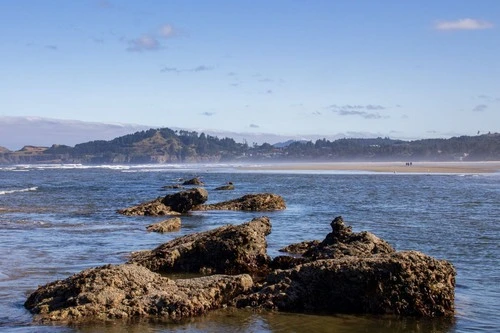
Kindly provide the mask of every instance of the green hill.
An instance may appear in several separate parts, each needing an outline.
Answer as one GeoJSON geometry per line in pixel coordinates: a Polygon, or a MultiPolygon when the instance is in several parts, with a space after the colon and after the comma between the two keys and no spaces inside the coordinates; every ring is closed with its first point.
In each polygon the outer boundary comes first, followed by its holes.
{"type": "Polygon", "coordinates": [[[50,147],[27,146],[16,152],[0,149],[0,164],[37,163],[128,164],[157,163],[181,163],[243,161],[354,161],[358,160],[381,161],[457,161],[500,160],[500,133],[482,135],[454,137],[447,139],[427,139],[411,141],[395,140],[388,138],[377,138],[363,139],[349,138],[332,141],[324,139],[314,141],[298,141],[276,146],[266,143],[250,147],[245,143],[238,143],[229,137],[222,139],[201,133],[185,131],[175,131],[165,128],[142,131],[119,137],[109,141],[100,140],[78,144],[73,147],[62,145],[54,145],[50,147]]]}

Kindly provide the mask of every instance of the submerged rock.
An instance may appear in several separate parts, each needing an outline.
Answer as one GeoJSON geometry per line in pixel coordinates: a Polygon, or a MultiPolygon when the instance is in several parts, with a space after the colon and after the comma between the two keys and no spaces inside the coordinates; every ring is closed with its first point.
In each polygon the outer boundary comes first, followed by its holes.
{"type": "Polygon", "coordinates": [[[167,321],[177,321],[184,318],[202,315],[211,310],[223,307],[236,296],[246,291],[253,286],[252,278],[248,275],[225,276],[219,275],[182,280],[172,280],[151,271],[141,266],[128,264],[114,266],[110,265],[85,270],[66,279],[53,282],[39,288],[29,296],[24,306],[34,314],[36,319],[45,322],[56,322],[75,323],[85,321],[144,318],[159,319],[167,321]]]}
{"type": "Polygon", "coordinates": [[[219,191],[224,190],[234,190],[235,188],[233,183],[232,182],[229,182],[225,185],[214,188],[216,189],[213,189],[219,191]]]}
{"type": "Polygon", "coordinates": [[[416,251],[374,255],[370,257],[345,256],[340,259],[322,259],[303,264],[287,270],[276,270],[269,275],[265,284],[256,288],[252,294],[238,296],[234,302],[237,307],[248,306],[295,312],[316,313],[352,313],[393,314],[405,316],[430,317],[452,316],[454,312],[454,304],[455,270],[449,262],[435,259],[416,251]]]}
{"type": "Polygon", "coordinates": [[[260,217],[239,225],[228,225],[212,230],[180,237],[163,244],[151,251],[142,251],[133,253],[129,262],[144,266],[153,271],[165,273],[178,272],[196,272],[208,274],[233,274],[248,273],[254,276],[267,274],[270,258],[267,253],[267,244],[266,237],[271,231],[271,224],[268,217],[260,217]]]}
{"type": "Polygon", "coordinates": [[[286,206],[284,199],[279,195],[268,193],[262,193],[260,194],[250,194],[236,199],[213,204],[200,205],[192,208],[195,210],[200,211],[215,210],[231,210],[254,211],[267,211],[284,210],[286,206]]]}
{"type": "Polygon", "coordinates": [[[147,231],[163,233],[168,232],[179,230],[181,227],[181,220],[179,217],[175,217],[153,224],[149,225],[146,227],[147,231]]]}
{"type": "Polygon", "coordinates": [[[162,198],[161,197],[151,201],[116,211],[121,214],[134,216],[139,215],[153,216],[170,215],[178,215],[182,213],[185,213],[193,207],[201,204],[207,201],[208,197],[208,192],[202,188],[195,188],[168,195],[162,198]]]}

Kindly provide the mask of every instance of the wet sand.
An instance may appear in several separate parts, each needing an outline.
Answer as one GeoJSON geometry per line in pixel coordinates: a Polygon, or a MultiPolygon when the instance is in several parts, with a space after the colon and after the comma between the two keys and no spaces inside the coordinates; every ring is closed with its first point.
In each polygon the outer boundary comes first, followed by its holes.
{"type": "Polygon", "coordinates": [[[241,166],[240,168],[246,170],[266,170],[271,171],[276,170],[291,170],[304,171],[308,170],[315,171],[360,171],[390,173],[452,173],[465,174],[488,173],[493,173],[500,172],[500,161],[486,162],[414,162],[409,166],[404,162],[328,162],[320,163],[308,162],[286,163],[265,163],[247,166],[241,166]]]}

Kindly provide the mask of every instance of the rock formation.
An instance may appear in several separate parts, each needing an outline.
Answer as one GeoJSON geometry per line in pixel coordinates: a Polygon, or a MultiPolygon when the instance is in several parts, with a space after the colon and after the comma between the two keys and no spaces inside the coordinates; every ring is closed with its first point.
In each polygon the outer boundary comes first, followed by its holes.
{"type": "Polygon", "coordinates": [[[236,296],[248,290],[253,284],[252,278],[247,275],[224,276],[216,275],[198,278],[174,280],[164,277],[141,266],[130,264],[110,265],[85,270],[64,280],[59,280],[38,288],[35,292],[31,294],[25,303],[25,307],[35,314],[35,318],[43,322],[58,322],[71,323],[115,319],[149,318],[170,321],[177,321],[184,318],[198,316],[211,310],[223,307],[236,296]]]}
{"type": "Polygon", "coordinates": [[[175,217],[153,224],[149,225],[146,227],[147,231],[163,233],[179,230],[181,227],[181,220],[179,217],[175,217]]]}
{"type": "Polygon", "coordinates": [[[266,282],[249,295],[240,295],[236,300],[236,307],[251,306],[293,312],[318,313],[355,313],[388,314],[423,317],[432,317],[453,316],[454,309],[455,270],[451,264],[442,260],[437,260],[419,252],[410,251],[375,255],[371,257],[362,257],[346,256],[340,259],[322,259],[299,265],[287,270],[276,270],[269,275],[266,282]]]}
{"type": "Polygon", "coordinates": [[[118,210],[120,214],[133,216],[140,215],[152,216],[171,215],[177,215],[189,211],[192,207],[204,203],[208,198],[208,192],[202,188],[195,188],[168,195],[162,198],[160,197],[154,200],[124,209],[118,210]]]}
{"type": "Polygon", "coordinates": [[[279,195],[269,193],[251,194],[232,200],[213,204],[203,205],[208,199],[208,192],[202,188],[196,188],[167,195],[161,199],[161,197],[151,201],[117,211],[118,213],[131,216],[140,215],[158,216],[163,215],[177,215],[190,211],[225,210],[260,211],[267,211],[282,210],[286,208],[285,200],[279,195]]]}
{"type": "Polygon", "coordinates": [[[268,193],[262,193],[260,194],[249,194],[236,199],[213,204],[200,205],[192,208],[195,210],[202,211],[211,210],[231,210],[254,211],[269,211],[282,210],[286,208],[285,200],[279,195],[268,193]]]}
{"type": "Polygon", "coordinates": [[[267,254],[267,244],[266,237],[271,231],[271,224],[268,217],[261,217],[239,225],[228,225],[212,230],[180,237],[161,245],[153,250],[133,253],[129,262],[144,266],[155,272],[167,273],[180,272],[191,272],[209,274],[234,274],[249,273],[254,276],[261,276],[267,273],[270,258],[267,254]]]}
{"type": "Polygon", "coordinates": [[[368,232],[355,233],[338,217],[331,222],[332,230],[323,241],[303,242],[287,248],[303,253],[302,257],[280,256],[271,261],[266,252],[266,237],[271,231],[270,218],[262,217],[240,225],[228,225],[210,231],[179,237],[152,250],[133,253],[128,264],[114,266],[109,265],[84,271],[65,280],[53,282],[39,288],[29,296],[25,306],[41,320],[50,321],[75,322],[85,320],[103,320],[115,318],[152,318],[162,320],[173,320],[200,315],[222,306],[247,307],[293,312],[330,314],[339,313],[360,313],[423,317],[452,317],[454,313],[455,270],[452,264],[444,260],[438,260],[416,251],[396,252],[389,244],[368,232]],[[225,274],[173,281],[156,273],[193,272],[205,274],[225,274]]]}

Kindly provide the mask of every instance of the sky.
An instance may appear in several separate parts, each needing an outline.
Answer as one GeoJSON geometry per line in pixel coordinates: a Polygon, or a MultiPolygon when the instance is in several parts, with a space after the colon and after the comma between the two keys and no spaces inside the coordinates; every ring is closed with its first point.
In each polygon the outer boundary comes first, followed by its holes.
{"type": "Polygon", "coordinates": [[[332,135],[336,133],[372,133],[393,138],[412,138],[447,137],[500,131],[500,0],[407,0],[354,1],[350,0],[196,1],[136,0],[2,0],[0,4],[0,117],[40,117],[69,120],[256,133],[271,133],[287,135],[332,135]]]}

